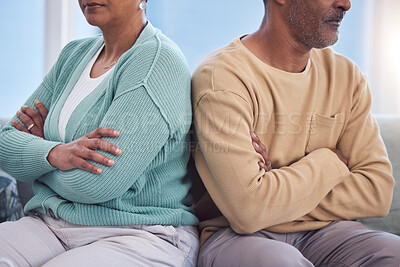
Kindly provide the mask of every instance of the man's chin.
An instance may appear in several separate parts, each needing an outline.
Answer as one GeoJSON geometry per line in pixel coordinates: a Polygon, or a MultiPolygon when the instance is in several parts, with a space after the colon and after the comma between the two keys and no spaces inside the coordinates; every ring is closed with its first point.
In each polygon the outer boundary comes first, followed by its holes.
{"type": "Polygon", "coordinates": [[[313,48],[320,49],[322,49],[333,45],[337,43],[339,39],[339,36],[337,31],[336,34],[331,36],[324,36],[324,38],[321,38],[319,42],[315,42],[315,45],[314,43],[313,48]]]}

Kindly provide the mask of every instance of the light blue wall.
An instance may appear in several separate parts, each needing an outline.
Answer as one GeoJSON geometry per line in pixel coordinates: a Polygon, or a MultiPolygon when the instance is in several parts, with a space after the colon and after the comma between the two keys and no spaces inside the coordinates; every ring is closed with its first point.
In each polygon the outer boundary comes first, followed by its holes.
{"type": "Polygon", "coordinates": [[[365,29],[365,22],[367,18],[367,5],[363,1],[365,0],[352,0],[352,8],[347,12],[340,28],[340,38],[337,44],[332,47],[337,52],[342,54],[350,58],[357,63],[360,67],[362,71],[366,72],[366,64],[365,51],[364,40],[368,29],[365,29]]]}
{"type": "Polygon", "coordinates": [[[193,71],[203,58],[212,51],[228,43],[236,37],[240,35],[253,32],[258,28],[264,14],[264,7],[261,0],[174,0],[149,0],[148,17],[152,24],[162,30],[165,34],[176,42],[181,48],[188,61],[191,71],[193,71]]]}
{"type": "Polygon", "coordinates": [[[0,45],[0,117],[11,117],[30,95],[35,88],[40,84],[42,77],[44,50],[44,0],[0,0],[0,34],[1,38],[0,45]]]}

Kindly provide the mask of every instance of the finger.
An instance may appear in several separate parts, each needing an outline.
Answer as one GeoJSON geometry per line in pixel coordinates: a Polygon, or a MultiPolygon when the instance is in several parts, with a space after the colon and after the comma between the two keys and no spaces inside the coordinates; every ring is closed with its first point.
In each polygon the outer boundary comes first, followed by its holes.
{"type": "Polygon", "coordinates": [[[41,117],[38,112],[33,109],[29,107],[23,106],[22,108],[21,106],[21,111],[17,112],[17,116],[19,116],[20,120],[26,125],[28,132],[36,136],[44,138],[43,137],[43,123],[41,117]],[[33,126],[29,128],[30,124],[31,125],[33,126]],[[36,116],[35,117],[35,118],[32,117],[36,116]]]}
{"type": "Polygon", "coordinates": [[[348,160],[346,158],[345,159],[343,155],[341,155],[340,160],[347,166],[348,164],[348,160]]]}
{"type": "Polygon", "coordinates": [[[12,120],[11,125],[12,123],[12,126],[18,130],[23,132],[30,133],[27,129],[26,127],[25,127],[17,121],[16,120],[12,120]]]}
{"type": "Polygon", "coordinates": [[[35,104],[35,106],[40,114],[43,120],[44,123],[46,119],[48,114],[48,111],[42,102],[38,100],[36,100],[34,104],[35,104]]]}
{"type": "Polygon", "coordinates": [[[30,107],[24,106],[22,106],[21,109],[21,111],[31,118],[38,128],[42,129],[43,127],[44,122],[40,113],[34,109],[30,107]]]}
{"type": "Polygon", "coordinates": [[[95,162],[100,163],[106,166],[114,166],[115,162],[115,161],[95,151],[88,149],[84,149],[86,150],[83,150],[80,156],[84,159],[86,160],[90,160],[95,162]]]}
{"type": "Polygon", "coordinates": [[[261,169],[259,170],[264,169],[267,173],[269,170],[266,165],[262,162],[258,162],[260,168],[261,169]]]}
{"type": "Polygon", "coordinates": [[[33,120],[27,115],[24,113],[20,111],[18,111],[16,115],[17,115],[17,116],[26,127],[28,127],[32,124],[34,124],[33,120]]]}
{"type": "Polygon", "coordinates": [[[266,166],[267,170],[270,171],[272,170],[272,164],[271,160],[268,160],[268,162],[266,166]]]}
{"type": "Polygon", "coordinates": [[[265,159],[269,160],[269,155],[267,154],[265,146],[261,146],[256,142],[252,142],[253,146],[257,153],[261,154],[264,158],[265,159]]]}
{"type": "Polygon", "coordinates": [[[266,149],[264,145],[258,137],[253,131],[251,134],[251,140],[252,138],[253,142],[256,142],[262,149],[266,149]]]}
{"type": "Polygon", "coordinates": [[[253,132],[251,132],[251,135],[252,141],[257,142],[259,141],[259,139],[257,135],[253,132]]]}
{"type": "Polygon", "coordinates": [[[86,137],[91,139],[93,138],[110,137],[118,137],[120,133],[117,131],[113,129],[108,128],[104,128],[100,127],[90,133],[87,134],[86,137]]]}
{"type": "Polygon", "coordinates": [[[95,174],[99,174],[102,173],[102,169],[94,165],[83,159],[79,157],[74,157],[74,158],[71,163],[76,168],[82,169],[95,174]]]}
{"type": "Polygon", "coordinates": [[[89,139],[87,143],[86,147],[92,150],[100,150],[108,152],[118,156],[122,154],[122,152],[120,148],[104,140],[100,139],[89,139]]]}
{"type": "Polygon", "coordinates": [[[259,153],[262,157],[265,163],[264,165],[267,164],[266,166],[267,169],[269,170],[273,168],[268,168],[267,166],[269,166],[271,162],[269,155],[266,153],[265,149],[261,148],[256,142],[253,142],[253,146],[255,149],[257,153],[259,153]]]}
{"type": "Polygon", "coordinates": [[[264,155],[265,153],[263,152],[265,152],[262,148],[262,146],[261,148],[257,142],[254,142],[252,143],[254,148],[256,152],[260,154],[264,157],[263,153],[264,155]]]}

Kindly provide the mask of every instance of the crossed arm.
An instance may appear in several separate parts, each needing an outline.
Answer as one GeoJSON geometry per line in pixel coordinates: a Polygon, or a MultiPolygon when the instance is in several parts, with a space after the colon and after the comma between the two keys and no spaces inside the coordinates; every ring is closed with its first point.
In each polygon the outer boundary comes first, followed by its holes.
{"type": "MultiPolygon", "coordinates": [[[[69,143],[56,146],[48,153],[47,160],[52,166],[64,171],[75,169],[77,168],[91,172],[95,174],[99,174],[103,171],[100,167],[93,164],[88,161],[89,160],[111,167],[115,164],[115,161],[104,155],[94,151],[99,150],[111,153],[117,156],[122,154],[122,150],[118,147],[100,138],[103,137],[110,137],[114,138],[119,136],[119,132],[113,129],[107,128],[98,128],[90,133],[69,143]]],[[[16,115],[20,119],[21,123],[16,120],[12,120],[12,126],[18,130],[39,137],[44,138],[43,126],[47,116],[48,111],[44,104],[39,100],[35,100],[34,104],[36,109],[23,105],[16,115]]]]}
{"type": "Polygon", "coordinates": [[[365,88],[360,91],[345,130],[335,149],[321,148],[315,150],[287,166],[267,168],[270,160],[261,142],[257,142],[257,137],[250,138],[248,134],[252,131],[253,111],[245,100],[229,92],[215,91],[204,95],[195,109],[195,125],[200,149],[195,155],[196,165],[211,197],[218,208],[230,223],[233,230],[239,233],[251,233],[259,230],[294,221],[315,220],[319,221],[348,220],[366,217],[386,215],[390,206],[393,183],[390,164],[382,141],[379,136],[379,130],[374,120],[369,113],[370,103],[369,91],[365,88]],[[223,149],[216,150],[215,146],[223,149]]]}

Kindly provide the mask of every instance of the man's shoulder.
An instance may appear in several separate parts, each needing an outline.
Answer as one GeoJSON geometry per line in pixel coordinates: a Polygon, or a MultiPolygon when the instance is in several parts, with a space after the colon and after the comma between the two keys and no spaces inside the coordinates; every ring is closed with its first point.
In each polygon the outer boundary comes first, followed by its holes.
{"type": "Polygon", "coordinates": [[[246,52],[240,44],[240,39],[236,38],[230,43],[216,50],[207,56],[199,65],[194,72],[192,78],[192,97],[195,104],[202,96],[203,96],[211,92],[216,92],[220,91],[229,92],[240,95],[247,95],[246,88],[243,87],[243,79],[246,75],[251,65],[251,58],[246,52]]]}
{"type": "Polygon", "coordinates": [[[212,52],[202,60],[202,61],[196,69],[193,75],[194,79],[195,78],[202,74],[205,69],[211,70],[215,70],[217,68],[225,66],[238,64],[243,59],[244,54],[239,44],[240,40],[237,38],[225,46],[219,48],[212,52]]]}
{"type": "Polygon", "coordinates": [[[323,49],[313,49],[311,53],[311,58],[319,69],[323,69],[327,71],[333,71],[341,76],[345,75],[349,75],[353,76],[354,75],[361,74],[360,70],[356,63],[349,58],[336,52],[331,48],[325,48],[323,49]]]}

